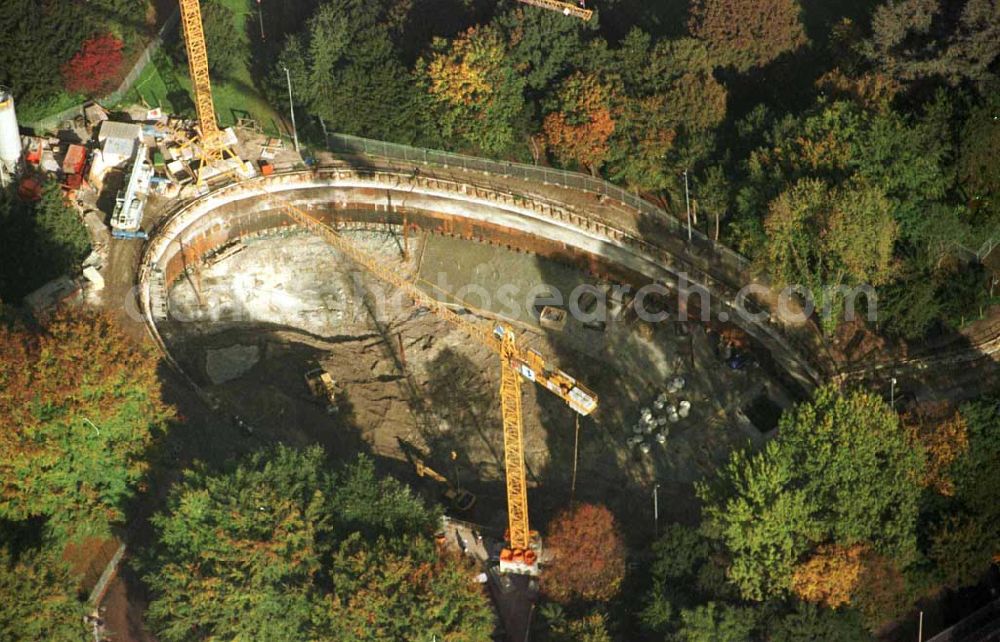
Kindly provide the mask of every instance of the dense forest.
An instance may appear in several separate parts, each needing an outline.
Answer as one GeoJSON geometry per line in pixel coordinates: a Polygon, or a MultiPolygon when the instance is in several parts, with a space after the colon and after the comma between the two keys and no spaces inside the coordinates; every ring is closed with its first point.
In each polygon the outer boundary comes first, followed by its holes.
{"type": "Polygon", "coordinates": [[[1000,231],[1000,176],[994,153],[1000,144],[997,60],[1000,49],[1000,9],[994,0],[970,0],[958,4],[931,0],[833,5],[818,2],[697,0],[684,12],[623,1],[598,4],[596,20],[587,23],[512,3],[297,2],[298,9],[263,14],[273,35],[252,50],[266,92],[274,104],[287,103],[284,67],[290,69],[298,109],[313,117],[313,133],[325,130],[587,171],[624,185],[681,216],[684,207],[683,174],[689,173],[703,231],[714,236],[717,218],[722,240],[743,252],[779,285],[801,284],[819,300],[821,288],[865,283],[878,289],[882,333],[914,340],[980,316],[991,301],[993,282],[976,251],[1000,231]]]}
{"type": "MultiPolygon", "coordinates": [[[[818,299],[829,286],[871,285],[878,291],[879,334],[916,342],[982,317],[992,304],[996,279],[987,249],[1000,237],[1000,4],[997,0],[782,0],[598,1],[588,23],[506,0],[266,0],[259,2],[203,1],[213,74],[220,79],[249,66],[258,92],[282,113],[288,106],[287,67],[305,144],[320,147],[324,130],[580,171],[623,185],[679,217],[685,213],[684,178],[688,176],[701,232],[737,249],[777,285],[800,285],[818,299]],[[236,24],[246,24],[245,38],[232,37],[236,24]]],[[[640,550],[603,506],[576,505],[553,517],[545,535],[562,554],[544,577],[535,638],[552,642],[629,640],[728,641],[868,640],[907,612],[917,600],[978,582],[1000,548],[1000,407],[996,398],[911,405],[903,414],[870,392],[825,386],[782,416],[777,435],[761,451],[735,451],[715,476],[696,485],[701,514],[665,528],[653,544],[640,550]]],[[[439,512],[362,458],[333,472],[322,450],[275,447],[210,468],[199,464],[176,479],[151,516],[145,544],[131,562],[149,593],[148,621],[162,639],[378,640],[487,639],[494,625],[486,599],[471,587],[463,560],[439,556],[431,538],[439,512]]],[[[82,607],[64,551],[67,544],[122,528],[153,475],[171,471],[163,436],[184,423],[163,397],[156,353],[136,346],[106,316],[62,313],[39,324],[5,320],[0,327],[0,591],[20,598],[0,610],[0,639],[80,640],[82,607]]],[[[0,84],[10,85],[24,113],[85,96],[103,96],[172,4],[122,0],[9,0],[0,19],[0,84]]],[[[90,248],[85,233],[55,186],[31,204],[0,194],[0,300],[16,301],[45,279],[73,269],[90,248]]],[[[179,38],[166,47],[173,64],[184,64],[179,38]]]]}

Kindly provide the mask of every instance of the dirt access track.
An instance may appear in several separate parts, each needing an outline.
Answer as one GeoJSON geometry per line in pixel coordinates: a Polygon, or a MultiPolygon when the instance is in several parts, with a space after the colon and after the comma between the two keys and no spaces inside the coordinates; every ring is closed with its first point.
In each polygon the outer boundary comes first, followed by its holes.
{"type": "Polygon", "coordinates": [[[338,166],[272,175],[225,186],[184,204],[166,216],[153,232],[141,258],[138,278],[140,311],[154,340],[167,352],[157,330],[157,321],[166,318],[167,288],[220,248],[246,235],[293,225],[280,209],[284,202],[311,211],[334,226],[360,222],[373,227],[402,225],[472,239],[486,240],[573,264],[614,281],[639,286],[654,282],[673,290],[687,290],[691,315],[700,314],[701,319],[734,323],[746,330],[796,386],[810,390],[822,376],[807,356],[811,329],[783,323],[768,311],[777,297],[771,290],[713,256],[711,247],[688,246],[668,231],[671,227],[607,198],[576,192],[572,205],[545,186],[522,182],[517,191],[505,182],[480,175],[421,170],[338,166]],[[738,293],[748,283],[754,286],[749,298],[738,293]],[[754,312],[738,315],[737,309],[754,312]]]}

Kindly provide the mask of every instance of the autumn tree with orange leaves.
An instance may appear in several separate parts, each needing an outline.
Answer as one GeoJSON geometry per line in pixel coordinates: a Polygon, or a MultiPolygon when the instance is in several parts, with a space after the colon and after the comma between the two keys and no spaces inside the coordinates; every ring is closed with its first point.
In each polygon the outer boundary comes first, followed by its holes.
{"type": "Polygon", "coordinates": [[[608,156],[609,151],[608,142],[615,129],[615,120],[612,110],[613,92],[610,86],[604,83],[595,75],[577,72],[561,83],[556,93],[558,109],[544,117],[543,130],[547,145],[560,162],[567,165],[575,164],[586,168],[595,174],[608,156]]]}
{"type": "Polygon", "coordinates": [[[954,484],[950,476],[951,466],[968,450],[969,442],[967,425],[960,413],[950,408],[946,402],[929,402],[920,405],[904,417],[904,421],[917,443],[921,445],[926,455],[927,464],[923,480],[925,485],[938,494],[949,496],[954,495],[954,484]]]}
{"type": "Polygon", "coordinates": [[[742,71],[768,64],[782,54],[799,48],[808,42],[800,18],[801,8],[797,0],[692,0],[688,25],[692,35],[707,42],[717,62],[723,65],[731,65],[742,71]]]}
{"type": "Polygon", "coordinates": [[[491,26],[469,28],[466,32],[453,40],[435,39],[430,56],[418,63],[417,74],[425,84],[435,111],[436,120],[445,138],[472,145],[488,153],[497,154],[504,152],[513,144],[515,136],[515,122],[525,108],[523,95],[524,81],[515,71],[507,59],[506,44],[499,29],[491,26]]]}
{"type": "Polygon", "coordinates": [[[157,371],[158,358],[151,349],[134,343],[106,316],[78,310],[56,312],[41,328],[0,327],[0,467],[0,518],[12,520],[46,517],[54,532],[64,535],[105,532],[109,524],[123,520],[123,502],[132,495],[146,472],[148,451],[175,411],[162,402],[157,371]]]}
{"type": "Polygon", "coordinates": [[[792,591],[805,601],[823,604],[831,608],[835,608],[849,603],[858,583],[862,569],[862,556],[865,548],[861,545],[846,547],[835,545],[826,545],[818,548],[812,556],[795,568],[792,579],[792,591]]]}
{"type": "Polygon", "coordinates": [[[607,601],[618,593],[625,574],[625,546],[615,519],[607,507],[591,504],[581,504],[561,512],[551,523],[545,545],[554,560],[546,567],[542,587],[544,592],[554,600],[565,603],[577,599],[596,601],[607,601]]]}

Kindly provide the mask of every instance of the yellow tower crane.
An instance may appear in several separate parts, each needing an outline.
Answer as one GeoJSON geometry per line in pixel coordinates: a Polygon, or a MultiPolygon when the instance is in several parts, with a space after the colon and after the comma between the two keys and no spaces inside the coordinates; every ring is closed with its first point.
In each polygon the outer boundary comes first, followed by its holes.
{"type": "Polygon", "coordinates": [[[414,302],[454,325],[498,355],[501,363],[501,382],[500,393],[503,425],[504,457],[508,514],[508,547],[501,554],[501,571],[537,574],[537,553],[532,544],[532,533],[529,527],[521,399],[521,377],[534,382],[561,398],[574,411],[585,416],[597,410],[597,395],[568,374],[549,365],[541,354],[534,350],[518,347],[512,326],[498,322],[491,328],[467,320],[388,267],[383,262],[352,245],[333,228],[294,205],[282,203],[283,210],[298,224],[322,238],[329,244],[357,264],[381,279],[406,293],[414,302]]]}
{"type": "Polygon", "coordinates": [[[593,11],[569,2],[564,2],[560,0],[518,0],[519,2],[549,10],[560,12],[567,16],[573,16],[588,22],[592,17],[593,11]]]}
{"type": "Polygon", "coordinates": [[[225,132],[219,129],[216,118],[210,78],[208,57],[199,0],[179,0],[180,12],[180,20],[182,25],[198,122],[198,138],[191,143],[196,145],[199,152],[200,166],[197,173],[198,184],[202,184],[209,172],[224,173],[233,172],[234,168],[223,169],[220,165],[228,159],[236,159],[241,167],[238,158],[228,145],[225,132]]]}
{"type": "MultiPolygon", "coordinates": [[[[501,554],[501,571],[537,574],[537,553],[532,544],[532,533],[529,527],[521,400],[521,377],[537,383],[565,401],[569,407],[581,415],[590,415],[597,407],[597,395],[563,371],[549,366],[543,356],[535,350],[519,348],[512,326],[499,322],[489,330],[482,324],[470,322],[373,257],[350,244],[331,227],[294,205],[282,203],[283,209],[293,220],[322,238],[333,247],[376,276],[405,292],[418,304],[451,323],[499,355],[501,364],[501,402],[508,515],[508,547],[501,554]]],[[[199,0],[179,0],[199,125],[202,170],[235,154],[229,149],[216,121],[199,0]]],[[[560,10],[578,15],[576,6],[551,0],[521,0],[549,8],[559,4],[560,10]]]]}

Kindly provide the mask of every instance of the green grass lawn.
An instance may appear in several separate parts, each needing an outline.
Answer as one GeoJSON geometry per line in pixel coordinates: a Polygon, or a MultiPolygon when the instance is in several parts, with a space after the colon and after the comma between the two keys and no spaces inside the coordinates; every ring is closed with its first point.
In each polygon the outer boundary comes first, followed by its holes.
{"type": "MultiPolygon", "coordinates": [[[[288,133],[280,115],[256,88],[248,65],[249,57],[249,44],[246,33],[246,22],[254,17],[249,0],[222,0],[236,15],[237,23],[235,32],[246,46],[247,51],[246,60],[240,64],[226,78],[213,78],[213,97],[218,121],[223,127],[234,125],[241,116],[255,119],[268,134],[288,133]]],[[[161,107],[173,113],[194,116],[190,77],[186,65],[174,63],[165,53],[161,53],[148,65],[124,100],[124,104],[144,102],[151,107],[161,107]]]]}
{"type": "Polygon", "coordinates": [[[85,100],[85,96],[78,94],[71,94],[61,90],[58,94],[43,102],[24,103],[16,105],[17,116],[20,122],[29,123],[40,121],[80,104],[85,100]]]}

